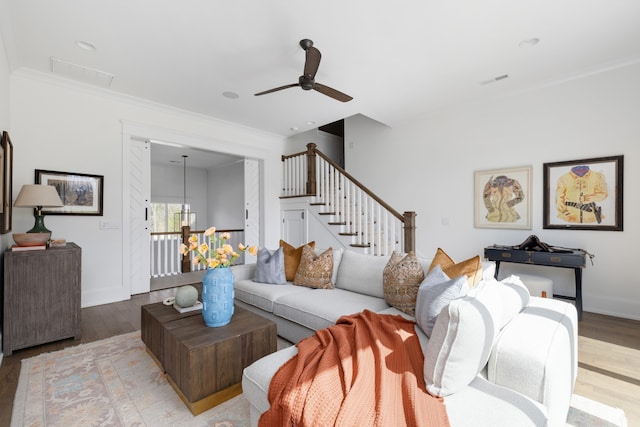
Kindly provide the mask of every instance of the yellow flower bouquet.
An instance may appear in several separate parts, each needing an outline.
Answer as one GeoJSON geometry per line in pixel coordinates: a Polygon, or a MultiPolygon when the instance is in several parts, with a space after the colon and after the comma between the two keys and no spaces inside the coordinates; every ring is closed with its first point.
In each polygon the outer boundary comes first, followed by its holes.
{"type": "Polygon", "coordinates": [[[204,232],[204,236],[210,237],[211,247],[205,242],[199,243],[197,234],[191,235],[188,240],[189,245],[181,244],[180,251],[182,255],[186,255],[190,252],[194,252],[193,264],[196,265],[201,263],[207,265],[208,268],[221,268],[230,267],[240,254],[246,251],[255,256],[257,252],[257,246],[246,246],[243,244],[239,244],[236,251],[228,242],[232,236],[227,232],[220,233],[219,237],[216,236],[216,227],[210,227],[204,232]]]}

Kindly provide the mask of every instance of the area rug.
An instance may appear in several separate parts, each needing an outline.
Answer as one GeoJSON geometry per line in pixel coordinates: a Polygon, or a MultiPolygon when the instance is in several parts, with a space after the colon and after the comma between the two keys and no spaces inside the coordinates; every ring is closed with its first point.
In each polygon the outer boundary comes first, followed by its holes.
{"type": "MultiPolygon", "coordinates": [[[[180,426],[243,427],[249,425],[249,405],[247,400],[241,395],[194,417],[171,387],[165,375],[147,353],[138,331],[104,340],[77,346],[23,360],[13,408],[11,427],[30,426],[180,426]]],[[[626,420],[622,411],[579,396],[574,395],[567,424],[576,427],[626,427],[626,420]]]]}

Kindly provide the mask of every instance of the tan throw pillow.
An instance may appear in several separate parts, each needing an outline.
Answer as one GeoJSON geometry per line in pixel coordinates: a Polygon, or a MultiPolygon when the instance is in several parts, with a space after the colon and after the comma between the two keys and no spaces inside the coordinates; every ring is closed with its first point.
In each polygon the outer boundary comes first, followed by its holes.
{"type": "MultiPolygon", "coordinates": [[[[304,245],[297,248],[294,247],[283,240],[279,240],[279,246],[283,248],[284,256],[284,264],[286,280],[290,282],[294,280],[296,272],[298,268],[300,261],[304,245]]],[[[306,244],[308,245],[313,249],[315,246],[315,240],[306,244]]]]}
{"type": "Polygon", "coordinates": [[[416,300],[419,287],[425,277],[423,268],[414,253],[410,252],[404,257],[394,251],[383,271],[383,288],[385,300],[388,304],[407,314],[413,316],[415,312],[416,300]]]}
{"type": "Polygon", "coordinates": [[[314,250],[308,245],[305,245],[302,250],[300,262],[293,281],[294,285],[298,285],[318,289],[333,289],[333,285],[331,280],[333,272],[333,257],[332,248],[328,249],[320,255],[316,255],[314,250]]]}
{"type": "Polygon", "coordinates": [[[428,272],[434,269],[436,265],[440,265],[443,270],[447,267],[451,265],[455,264],[455,261],[450,257],[440,248],[438,248],[430,265],[428,272]]]}
{"type": "Polygon", "coordinates": [[[456,278],[463,275],[467,276],[469,287],[475,286],[482,278],[482,264],[480,256],[476,256],[468,259],[461,262],[457,263],[440,248],[438,248],[429,269],[430,272],[436,265],[440,265],[444,273],[451,278],[456,278]]]}

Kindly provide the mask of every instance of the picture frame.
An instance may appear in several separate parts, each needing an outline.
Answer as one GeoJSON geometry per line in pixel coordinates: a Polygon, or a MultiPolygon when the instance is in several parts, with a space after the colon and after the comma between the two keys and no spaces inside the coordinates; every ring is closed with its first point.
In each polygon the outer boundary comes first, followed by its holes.
{"type": "Polygon", "coordinates": [[[543,178],[543,229],[623,231],[623,179],[624,155],[555,162],[543,164],[544,171],[543,178]]]}
{"type": "Polygon", "coordinates": [[[526,229],[531,229],[531,186],[532,166],[526,166],[517,167],[474,171],[474,228],[526,229]]]}
{"type": "Polygon", "coordinates": [[[0,234],[6,234],[12,230],[12,216],[13,194],[12,186],[13,180],[13,146],[8,131],[3,131],[0,145],[2,148],[2,169],[1,173],[2,177],[1,189],[2,193],[2,218],[0,226],[0,234]]]}
{"type": "Polygon", "coordinates": [[[35,169],[35,184],[46,184],[54,186],[63,202],[65,206],[58,208],[47,207],[42,209],[42,213],[46,215],[86,215],[103,216],[103,197],[104,177],[101,175],[92,175],[88,174],[35,169]]]}

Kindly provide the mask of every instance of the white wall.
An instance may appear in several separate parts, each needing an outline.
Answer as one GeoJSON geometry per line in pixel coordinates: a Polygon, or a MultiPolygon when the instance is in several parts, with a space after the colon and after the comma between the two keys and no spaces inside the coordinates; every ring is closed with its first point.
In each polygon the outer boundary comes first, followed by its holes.
{"type": "MultiPolygon", "coordinates": [[[[588,263],[583,272],[583,301],[585,310],[640,320],[640,281],[634,267],[635,249],[640,237],[640,225],[637,220],[640,209],[640,198],[636,197],[636,186],[640,179],[640,63],[520,94],[434,113],[408,121],[392,129],[380,128],[373,132],[364,132],[358,123],[345,122],[346,169],[398,211],[417,211],[417,251],[420,256],[432,256],[438,246],[459,260],[482,253],[484,247],[495,243],[511,245],[520,243],[530,234],[536,234],[544,241],[554,245],[584,249],[595,254],[594,265],[588,263]],[[598,231],[546,230],[542,228],[543,163],[624,154],[624,219],[624,232],[598,231]],[[532,230],[474,229],[473,194],[474,170],[532,165],[532,230]]],[[[573,272],[567,269],[523,266],[554,279],[558,293],[573,294],[573,272]]]]}
{"type": "Polygon", "coordinates": [[[326,155],[335,162],[340,165],[344,165],[344,160],[343,139],[335,135],[317,129],[316,129],[290,136],[287,140],[284,155],[307,151],[307,143],[315,143],[320,151],[326,155]]]}
{"type": "Polygon", "coordinates": [[[209,174],[208,189],[209,193],[208,212],[209,210],[208,222],[205,227],[214,226],[218,229],[244,229],[244,161],[240,161],[229,164],[215,167],[209,169],[209,174]]]}
{"type": "MultiPolygon", "coordinates": [[[[0,133],[4,130],[8,131],[12,137],[10,129],[10,83],[10,72],[3,40],[0,33],[0,133]]],[[[8,247],[14,243],[10,234],[0,235],[0,250],[4,251],[8,247]]]]}
{"type": "MultiPolygon", "coordinates": [[[[184,199],[184,170],[183,166],[164,165],[151,165],[151,201],[162,203],[177,203],[182,204],[184,199]]],[[[187,167],[187,203],[190,204],[191,212],[196,212],[196,229],[201,230],[205,229],[208,223],[208,201],[209,199],[207,191],[208,173],[206,169],[187,167]]]]}
{"type": "MultiPolygon", "coordinates": [[[[48,216],[45,222],[55,235],[77,243],[83,248],[82,306],[95,305],[113,301],[129,285],[123,275],[123,246],[129,237],[123,235],[124,224],[123,201],[123,121],[128,135],[174,141],[197,148],[262,159],[265,196],[263,224],[265,239],[264,245],[277,246],[279,235],[279,197],[281,159],[284,141],[281,137],[132,98],[118,95],[114,92],[77,84],[30,71],[18,71],[11,75],[11,125],[15,154],[14,193],[25,183],[33,183],[35,169],[81,172],[104,175],[104,217],[48,216]],[[122,224],[122,229],[99,230],[99,220],[108,220],[122,224]],[[153,129],[152,135],[139,135],[141,130],[153,129]]],[[[33,217],[30,209],[14,208],[14,230],[25,230],[33,225],[33,217]]]]}
{"type": "MultiPolygon", "coordinates": [[[[3,39],[0,34],[0,130],[6,130],[10,132],[10,117],[9,110],[10,104],[9,100],[10,94],[10,79],[9,75],[10,73],[3,39]]],[[[5,249],[14,243],[10,233],[0,236],[0,253],[4,253],[5,249]]],[[[0,344],[2,341],[2,327],[0,327],[0,344]]],[[[2,361],[2,353],[0,348],[0,365],[2,361]]],[[[3,274],[3,268],[0,266],[0,274],[3,274]]],[[[0,326],[3,320],[0,317],[0,326]]]]}

